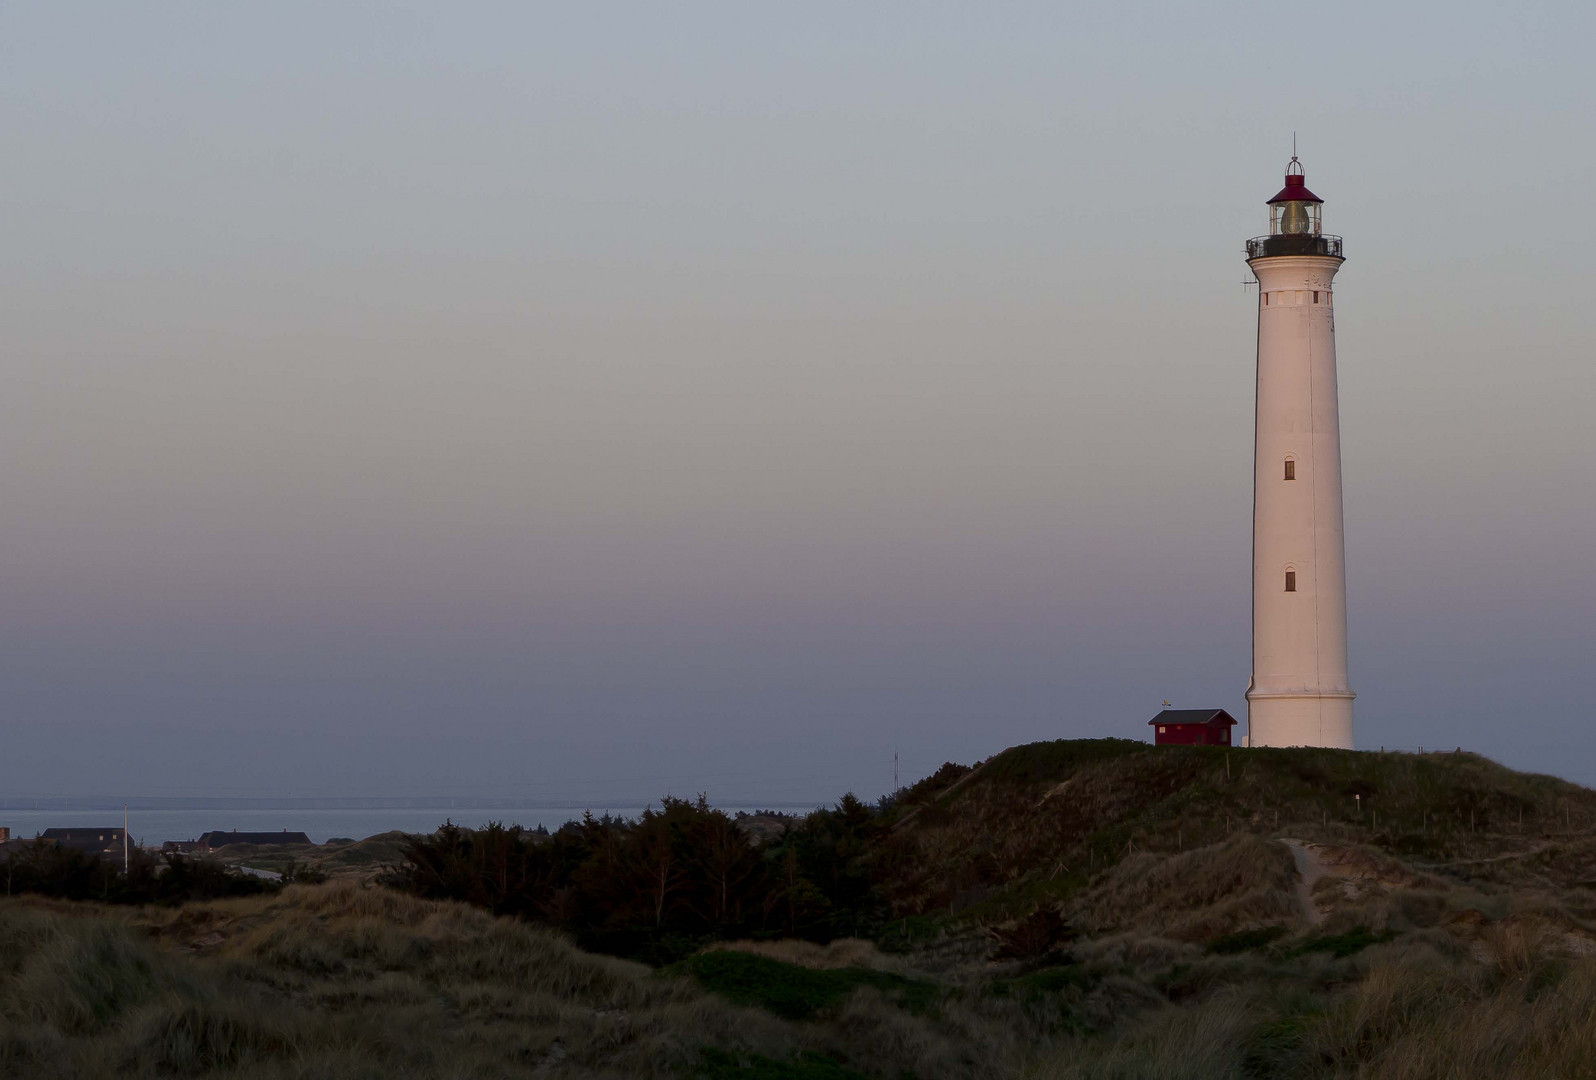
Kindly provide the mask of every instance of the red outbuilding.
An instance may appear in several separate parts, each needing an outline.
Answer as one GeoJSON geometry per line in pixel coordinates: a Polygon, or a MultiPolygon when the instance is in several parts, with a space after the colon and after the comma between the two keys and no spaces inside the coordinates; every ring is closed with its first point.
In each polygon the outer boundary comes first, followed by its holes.
{"type": "Polygon", "coordinates": [[[1154,727],[1154,745],[1195,745],[1232,746],[1231,729],[1237,722],[1223,709],[1197,709],[1193,710],[1165,710],[1148,722],[1154,727]]]}

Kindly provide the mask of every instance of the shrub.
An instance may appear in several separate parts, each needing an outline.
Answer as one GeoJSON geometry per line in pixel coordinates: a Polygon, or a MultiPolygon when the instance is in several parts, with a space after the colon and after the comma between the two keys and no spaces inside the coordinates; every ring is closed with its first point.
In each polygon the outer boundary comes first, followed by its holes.
{"type": "Polygon", "coordinates": [[[430,836],[407,838],[403,864],[385,879],[390,885],[425,898],[462,900],[498,913],[570,929],[586,948],[663,965],[682,959],[710,940],[784,934],[824,941],[836,937],[873,935],[887,923],[887,909],[877,887],[882,839],[889,830],[879,813],[848,794],[833,809],[816,811],[777,839],[760,847],[734,820],[704,802],[668,798],[635,821],[589,815],[550,834],[494,823],[475,831],[446,823],[430,836]]]}
{"type": "Polygon", "coordinates": [[[101,856],[39,840],[7,854],[0,863],[0,881],[7,895],[33,894],[68,900],[87,900],[120,904],[176,904],[193,900],[264,894],[279,888],[277,884],[241,874],[213,860],[196,860],[174,853],[156,857],[140,850],[133,851],[125,874],[121,865],[101,856]]]}

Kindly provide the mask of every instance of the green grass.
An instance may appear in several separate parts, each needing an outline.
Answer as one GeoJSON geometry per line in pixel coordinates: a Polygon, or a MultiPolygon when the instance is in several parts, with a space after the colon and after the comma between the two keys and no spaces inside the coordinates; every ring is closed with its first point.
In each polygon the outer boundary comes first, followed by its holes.
{"type": "Polygon", "coordinates": [[[1263,947],[1275,941],[1288,931],[1283,924],[1244,930],[1220,936],[1208,943],[1209,952],[1224,955],[1238,953],[1263,947]]]}
{"type": "Polygon", "coordinates": [[[909,916],[892,920],[886,924],[875,941],[876,946],[884,952],[900,954],[907,953],[932,941],[945,931],[952,920],[947,916],[940,914],[932,916],[922,915],[909,916]]]}
{"type": "Polygon", "coordinates": [[[718,950],[692,956],[677,966],[706,989],[736,1003],[757,1006],[786,1019],[805,1020],[839,1005],[859,987],[874,987],[911,1014],[923,1015],[934,1005],[939,993],[935,984],[866,968],[813,969],[741,952],[718,950]]]}
{"type": "Polygon", "coordinates": [[[1022,993],[1051,994],[1070,989],[1085,989],[1090,987],[1093,981],[1079,965],[1068,965],[1061,967],[1048,968],[1029,973],[1012,981],[1015,990],[1022,993]]]}
{"type": "Polygon", "coordinates": [[[1009,979],[994,980],[986,985],[987,994],[997,997],[1011,997],[1024,1001],[1032,1001],[1070,991],[1082,991],[1090,989],[1096,981],[1077,964],[1046,968],[1009,979]]]}
{"type": "Polygon", "coordinates": [[[1066,778],[1083,766],[1111,759],[1148,752],[1151,748],[1145,743],[1133,740],[1111,739],[1057,740],[1029,744],[1008,748],[983,764],[976,782],[1001,782],[1023,784],[1052,783],[1066,778]]]}
{"type": "Polygon", "coordinates": [[[1020,920],[1041,905],[1068,909],[1095,879],[1134,853],[1191,851],[1246,833],[1377,848],[1424,873],[1466,862],[1469,876],[1516,887],[1526,868],[1559,889],[1596,882],[1596,847],[1580,849],[1575,858],[1552,857],[1547,848],[1596,829],[1596,792],[1551,777],[1519,773],[1471,753],[1362,752],[1313,748],[1156,747],[1127,739],[1047,741],[1009,748],[938,797],[941,813],[935,818],[910,818],[895,833],[884,886],[896,916],[937,914],[969,927],[1020,920]],[[1528,851],[1522,864],[1497,857],[1528,851]]]}
{"type": "Polygon", "coordinates": [[[845,1068],[831,1058],[813,1052],[805,1053],[798,1059],[784,1062],[757,1055],[744,1058],[711,1048],[703,1051],[703,1061],[690,1075],[695,1080],[868,1080],[863,1074],[845,1068]]]}
{"type": "MultiPolygon", "coordinates": [[[[1492,830],[1505,831],[1524,829],[1556,830],[1590,823],[1596,815],[1596,792],[1551,777],[1516,772],[1474,754],[1373,753],[1310,748],[1235,749],[1206,747],[1156,747],[1128,739],[1046,741],[1010,748],[990,759],[959,793],[956,801],[967,801],[985,784],[1051,785],[1108,768],[1143,789],[1122,821],[1175,822],[1183,811],[1230,804],[1236,815],[1283,810],[1282,822],[1324,820],[1345,825],[1400,833],[1408,838],[1492,830]],[[1159,788],[1159,775],[1178,776],[1178,782],[1159,788]]],[[[1104,829],[1102,838],[1124,841],[1104,829]]]]}
{"type": "Polygon", "coordinates": [[[1394,940],[1397,936],[1395,932],[1375,933],[1368,928],[1359,926],[1340,934],[1312,938],[1298,945],[1292,952],[1294,956],[1317,952],[1326,952],[1338,958],[1344,958],[1355,954],[1371,946],[1394,940]]]}

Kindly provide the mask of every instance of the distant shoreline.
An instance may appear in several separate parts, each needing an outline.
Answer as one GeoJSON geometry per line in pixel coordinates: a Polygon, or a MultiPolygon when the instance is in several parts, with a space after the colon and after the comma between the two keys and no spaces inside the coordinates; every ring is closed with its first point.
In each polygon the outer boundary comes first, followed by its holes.
{"type": "MultiPolygon", "coordinates": [[[[14,810],[121,811],[125,805],[129,810],[278,809],[335,810],[377,809],[562,809],[574,806],[658,806],[661,797],[643,798],[632,796],[592,798],[573,797],[561,798],[472,797],[439,795],[435,796],[255,797],[45,796],[0,798],[0,813],[14,810]]],[[[807,810],[836,801],[833,796],[809,801],[790,800],[759,802],[761,808],[807,810]]],[[[711,805],[752,806],[757,800],[739,798],[728,800],[709,799],[711,805]]]]}
{"type": "MultiPolygon", "coordinates": [[[[358,840],[392,831],[431,833],[447,820],[472,828],[496,821],[531,829],[540,826],[553,830],[588,813],[636,819],[649,806],[658,807],[660,801],[577,804],[516,805],[464,799],[451,803],[421,802],[417,805],[339,805],[302,805],[316,800],[280,800],[278,805],[245,805],[262,800],[192,800],[181,806],[138,806],[128,800],[128,833],[138,845],[155,846],[168,841],[189,841],[208,831],[303,831],[317,844],[339,836],[358,840]]],[[[82,800],[76,805],[60,805],[73,800],[50,800],[54,805],[34,805],[34,801],[13,799],[0,802],[0,826],[9,827],[14,839],[29,839],[50,827],[121,827],[123,819],[122,801],[82,800]]],[[[821,804],[765,804],[717,805],[727,813],[774,810],[803,815],[821,804]]]]}

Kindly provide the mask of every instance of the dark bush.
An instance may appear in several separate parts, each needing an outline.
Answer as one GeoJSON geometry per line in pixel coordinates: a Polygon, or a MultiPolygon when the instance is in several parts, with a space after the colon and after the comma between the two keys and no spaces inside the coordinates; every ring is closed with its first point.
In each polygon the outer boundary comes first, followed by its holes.
{"type": "Polygon", "coordinates": [[[706,801],[668,798],[635,821],[588,815],[550,834],[494,823],[474,831],[446,822],[434,835],[409,839],[402,864],[386,882],[420,897],[466,901],[500,914],[556,925],[571,931],[584,947],[659,964],[674,962],[710,940],[741,936],[796,936],[823,941],[839,936],[872,936],[887,924],[887,909],[877,889],[887,826],[878,810],[847,794],[833,809],[816,811],[764,846],[706,801]]]}
{"type": "Polygon", "coordinates": [[[0,864],[0,885],[7,895],[30,893],[54,898],[120,904],[162,903],[177,904],[192,900],[252,895],[276,890],[279,885],[238,873],[215,861],[191,859],[178,854],[151,855],[138,849],[131,852],[126,872],[117,862],[100,856],[40,840],[13,851],[0,864]]]}

